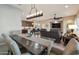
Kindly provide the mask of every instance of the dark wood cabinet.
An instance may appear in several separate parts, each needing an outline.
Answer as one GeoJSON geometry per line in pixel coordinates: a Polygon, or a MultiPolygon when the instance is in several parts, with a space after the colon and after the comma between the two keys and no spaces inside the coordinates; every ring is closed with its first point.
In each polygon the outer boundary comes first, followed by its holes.
{"type": "Polygon", "coordinates": [[[33,22],[32,21],[28,21],[22,20],[22,26],[25,27],[33,27],[33,22]]]}

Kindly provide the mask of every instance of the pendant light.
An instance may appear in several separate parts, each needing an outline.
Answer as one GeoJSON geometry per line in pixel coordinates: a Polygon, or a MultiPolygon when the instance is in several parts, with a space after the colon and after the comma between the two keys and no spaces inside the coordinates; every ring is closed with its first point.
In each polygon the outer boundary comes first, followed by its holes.
{"type": "Polygon", "coordinates": [[[35,4],[34,3],[31,7],[31,9],[29,13],[26,17],[26,19],[30,19],[35,18],[42,16],[43,16],[43,12],[42,11],[38,11],[36,7],[35,8],[35,4]],[[35,13],[32,13],[33,10],[35,10],[35,13]]]}

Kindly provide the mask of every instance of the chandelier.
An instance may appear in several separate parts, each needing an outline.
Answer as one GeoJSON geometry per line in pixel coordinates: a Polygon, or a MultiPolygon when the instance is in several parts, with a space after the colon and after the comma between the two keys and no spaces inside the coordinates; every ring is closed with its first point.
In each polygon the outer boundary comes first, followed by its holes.
{"type": "Polygon", "coordinates": [[[43,16],[43,12],[42,11],[38,11],[36,7],[35,8],[35,4],[31,6],[31,9],[29,13],[26,17],[26,19],[30,19],[35,18],[42,16],[43,16]],[[32,13],[33,10],[35,10],[35,13],[32,13]]]}

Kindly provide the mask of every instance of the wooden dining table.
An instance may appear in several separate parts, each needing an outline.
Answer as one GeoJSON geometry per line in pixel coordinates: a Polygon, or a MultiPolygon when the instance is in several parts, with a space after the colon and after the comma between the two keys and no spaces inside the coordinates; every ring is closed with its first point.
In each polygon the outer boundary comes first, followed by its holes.
{"type": "Polygon", "coordinates": [[[17,34],[13,35],[14,40],[15,40],[20,44],[25,47],[28,51],[35,55],[39,55],[39,54],[43,52],[41,51],[45,51],[43,50],[47,48],[47,54],[49,54],[51,49],[51,48],[55,48],[63,51],[64,50],[64,46],[63,46],[60,44],[54,43],[54,41],[52,41],[52,40],[47,38],[39,37],[32,36],[30,37],[26,34],[17,34]]]}

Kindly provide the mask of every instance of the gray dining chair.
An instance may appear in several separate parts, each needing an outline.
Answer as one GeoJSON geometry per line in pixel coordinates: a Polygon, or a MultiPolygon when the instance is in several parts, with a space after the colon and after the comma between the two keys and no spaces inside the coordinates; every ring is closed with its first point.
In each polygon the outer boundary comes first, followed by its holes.
{"type": "Polygon", "coordinates": [[[9,48],[6,41],[5,41],[1,35],[0,36],[0,55],[8,55],[8,50],[9,48]]]}
{"type": "MultiPolygon", "coordinates": [[[[55,45],[53,49],[52,47],[53,51],[52,54],[59,55],[78,55],[79,53],[79,43],[76,39],[72,38],[68,43],[67,45],[62,48],[58,49],[59,48],[55,48],[55,45]]],[[[60,47],[59,45],[58,47],[60,47]]]]}
{"type": "Polygon", "coordinates": [[[79,43],[76,39],[72,38],[67,45],[63,53],[63,55],[70,55],[79,54],[79,43]]]}
{"type": "Polygon", "coordinates": [[[19,48],[16,42],[10,38],[7,34],[2,34],[3,38],[7,41],[9,46],[11,50],[14,55],[21,55],[21,53],[19,48]]]}
{"type": "MultiPolygon", "coordinates": [[[[9,35],[5,34],[2,34],[2,35],[4,38],[4,40],[5,38],[8,43],[11,50],[14,56],[15,55],[22,55],[18,45],[15,41],[10,38],[9,35]]],[[[28,52],[24,53],[23,55],[27,54],[27,55],[31,53],[26,53],[28,52]]]]}
{"type": "Polygon", "coordinates": [[[7,44],[4,39],[0,36],[0,55],[8,55],[8,49],[9,49],[7,44]]]}

